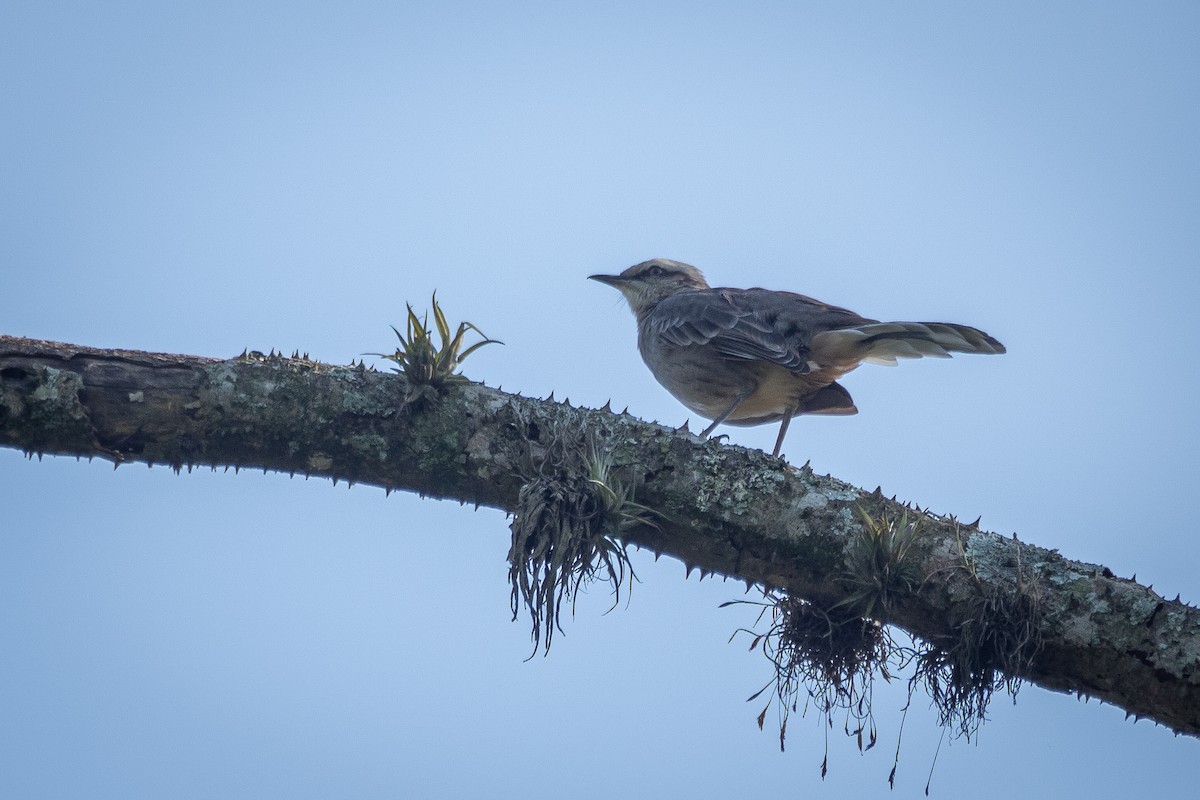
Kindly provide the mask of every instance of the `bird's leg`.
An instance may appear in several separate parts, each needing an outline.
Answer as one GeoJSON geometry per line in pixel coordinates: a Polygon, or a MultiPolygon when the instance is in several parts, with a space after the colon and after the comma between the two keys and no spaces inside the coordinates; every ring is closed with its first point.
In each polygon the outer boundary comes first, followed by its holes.
{"type": "Polygon", "coordinates": [[[751,385],[738,393],[730,406],[722,413],[706,428],[700,434],[700,438],[707,438],[711,432],[728,418],[738,407],[742,402],[754,392],[757,387],[755,385],[751,385]]]}
{"type": "Polygon", "coordinates": [[[792,417],[796,412],[798,406],[794,405],[786,410],[783,417],[779,433],[772,453],[773,457],[778,457],[792,417]]]}

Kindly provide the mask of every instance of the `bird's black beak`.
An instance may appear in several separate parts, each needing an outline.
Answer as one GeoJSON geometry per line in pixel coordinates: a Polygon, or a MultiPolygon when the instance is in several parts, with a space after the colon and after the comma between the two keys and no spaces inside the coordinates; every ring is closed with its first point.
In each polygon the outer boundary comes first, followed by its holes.
{"type": "Polygon", "coordinates": [[[619,287],[619,285],[627,281],[628,279],[619,275],[611,275],[598,274],[589,276],[589,279],[597,281],[613,287],[619,287]]]}

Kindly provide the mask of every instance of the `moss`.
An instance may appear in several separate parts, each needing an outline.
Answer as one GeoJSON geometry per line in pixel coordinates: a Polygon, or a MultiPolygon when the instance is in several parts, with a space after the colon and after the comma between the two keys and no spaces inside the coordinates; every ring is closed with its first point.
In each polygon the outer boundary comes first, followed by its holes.
{"type": "Polygon", "coordinates": [[[394,413],[402,404],[401,400],[406,390],[403,379],[398,376],[394,377],[383,376],[376,382],[362,381],[357,374],[346,374],[349,385],[341,396],[341,409],[347,413],[362,416],[387,417],[394,413]]]}
{"type": "Polygon", "coordinates": [[[803,549],[801,554],[805,570],[814,575],[832,575],[841,570],[845,556],[844,548],[835,538],[826,536],[809,536],[801,540],[803,549]]]}
{"type": "Polygon", "coordinates": [[[374,463],[382,463],[388,461],[390,444],[385,437],[375,434],[361,434],[347,437],[343,440],[348,449],[358,458],[374,463]]]}
{"type": "Polygon", "coordinates": [[[28,441],[34,441],[47,450],[65,449],[69,452],[78,441],[90,441],[94,439],[94,431],[87,410],[79,398],[83,387],[82,378],[73,371],[41,366],[24,376],[26,381],[33,381],[36,387],[26,394],[26,400],[20,400],[18,395],[4,401],[5,416],[19,417],[23,438],[28,441]]]}
{"type": "Polygon", "coordinates": [[[464,458],[465,444],[461,439],[461,432],[457,426],[436,424],[413,426],[406,431],[410,437],[404,444],[405,449],[418,454],[422,468],[429,476],[431,483],[441,476],[453,476],[457,474],[460,461],[464,458]]]}

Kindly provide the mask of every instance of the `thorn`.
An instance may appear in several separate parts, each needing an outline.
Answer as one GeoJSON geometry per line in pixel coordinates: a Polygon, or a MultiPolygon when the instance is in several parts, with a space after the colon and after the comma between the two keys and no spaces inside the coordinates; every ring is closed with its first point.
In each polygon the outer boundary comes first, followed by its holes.
{"type": "Polygon", "coordinates": [[[570,407],[570,401],[568,396],[563,402],[568,407],[570,407]]]}
{"type": "Polygon", "coordinates": [[[546,402],[555,402],[554,392],[553,389],[547,398],[546,397],[546,402]]]}
{"type": "Polygon", "coordinates": [[[602,411],[611,413],[611,398],[599,409],[602,411]]]}
{"type": "MultiPolygon", "coordinates": [[[[981,514],[975,521],[971,523],[966,526],[967,528],[974,529],[978,530],[980,525],[981,519],[981,514]]],[[[1015,532],[1014,537],[1015,539],[1015,532]]]]}

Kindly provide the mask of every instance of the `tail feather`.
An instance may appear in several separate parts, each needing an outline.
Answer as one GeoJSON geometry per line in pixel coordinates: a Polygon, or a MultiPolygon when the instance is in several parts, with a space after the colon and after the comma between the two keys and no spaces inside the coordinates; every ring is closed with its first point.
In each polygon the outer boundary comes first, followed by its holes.
{"type": "Polygon", "coordinates": [[[984,332],[969,326],[944,323],[920,322],[875,323],[823,332],[813,337],[811,349],[814,359],[821,363],[855,363],[864,361],[895,366],[899,358],[937,357],[948,358],[953,352],[984,354],[998,354],[1006,352],[1005,346],[984,332]]]}

